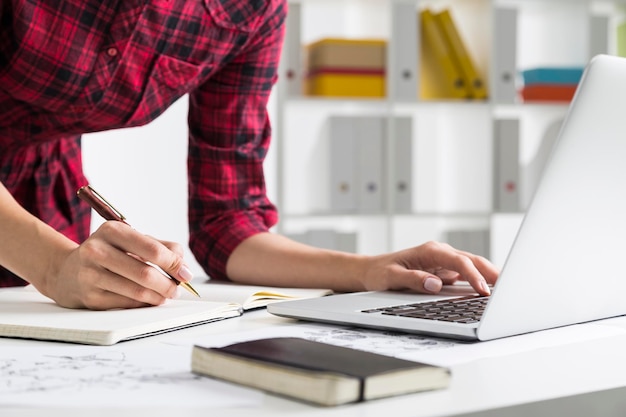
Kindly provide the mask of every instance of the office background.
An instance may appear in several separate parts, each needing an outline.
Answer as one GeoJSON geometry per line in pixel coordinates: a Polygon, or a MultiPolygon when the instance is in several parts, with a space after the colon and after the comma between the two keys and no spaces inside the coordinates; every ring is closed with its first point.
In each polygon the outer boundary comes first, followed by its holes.
{"type": "MultiPolygon", "coordinates": [[[[497,265],[503,262],[531,193],[537,160],[543,144],[554,136],[567,109],[567,102],[545,102],[523,103],[516,93],[514,101],[498,100],[495,87],[503,53],[501,41],[514,50],[516,87],[520,87],[517,71],[539,67],[582,67],[595,52],[618,53],[618,34],[624,15],[624,0],[436,0],[432,1],[394,0],[303,0],[290,2],[291,11],[280,79],[268,106],[275,138],[265,164],[269,196],[278,203],[282,221],[277,231],[302,240],[329,230],[353,238],[347,244],[360,253],[376,253],[416,245],[430,239],[463,242],[457,231],[488,232],[487,253],[497,265]],[[391,194],[383,193],[382,207],[372,211],[335,211],[330,205],[332,191],[331,122],[332,117],[375,117],[394,125],[398,117],[411,119],[411,208],[403,213],[388,207],[391,194]],[[416,90],[412,100],[389,93],[399,78],[393,71],[399,69],[394,63],[418,45],[410,35],[420,31],[417,12],[425,7],[450,10],[483,78],[489,83],[489,99],[465,101],[421,99],[416,90]],[[385,39],[389,48],[386,77],[387,95],[379,98],[311,97],[290,85],[286,70],[294,70],[300,83],[305,75],[304,45],[324,38],[385,39]],[[519,161],[518,209],[499,210],[494,204],[495,120],[516,120],[519,124],[519,161]],[[498,33],[499,11],[514,10],[516,26],[513,33],[498,33]],[[415,27],[406,26],[409,19],[397,19],[407,7],[415,10],[415,27]]],[[[143,127],[84,135],[84,169],[93,186],[107,196],[138,230],[162,239],[177,241],[186,246],[188,238],[186,156],[187,151],[186,96],[153,123],[143,127]]],[[[196,275],[204,274],[189,251],[186,257],[196,275]]],[[[383,163],[380,188],[392,176],[383,163]]],[[[102,222],[94,215],[93,229],[102,222]]],[[[330,244],[321,237],[318,241],[321,246],[330,244]]],[[[414,73],[419,76],[417,61],[414,73]]]]}

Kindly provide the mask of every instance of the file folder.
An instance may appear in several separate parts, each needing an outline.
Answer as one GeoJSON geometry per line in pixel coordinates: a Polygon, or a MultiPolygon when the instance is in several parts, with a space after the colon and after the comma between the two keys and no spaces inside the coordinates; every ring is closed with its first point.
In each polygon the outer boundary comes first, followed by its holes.
{"type": "Polygon", "coordinates": [[[517,59],[516,53],[517,39],[517,10],[513,8],[507,8],[497,7],[494,11],[495,15],[494,20],[494,44],[493,83],[493,96],[496,103],[510,104],[516,102],[516,81],[517,59]]]}
{"type": "Polygon", "coordinates": [[[357,208],[359,212],[372,213],[381,212],[384,207],[383,200],[385,195],[383,186],[385,177],[383,173],[384,161],[384,148],[383,144],[384,130],[383,117],[357,117],[358,126],[357,130],[358,136],[354,143],[357,147],[357,185],[358,189],[357,194],[357,208]]]}
{"type": "Polygon", "coordinates": [[[450,10],[445,9],[433,15],[456,65],[459,69],[472,99],[485,99],[487,96],[487,86],[484,79],[478,70],[476,64],[459,32],[453,19],[450,10]]]}
{"type": "Polygon", "coordinates": [[[286,95],[289,97],[298,97],[302,95],[304,75],[302,57],[301,26],[301,4],[291,2],[289,5],[289,11],[287,15],[286,22],[285,51],[284,55],[285,59],[282,73],[285,81],[286,89],[286,95]]]}
{"type": "Polygon", "coordinates": [[[331,116],[329,120],[330,134],[330,210],[334,212],[352,212],[356,210],[356,180],[355,176],[356,170],[355,146],[356,134],[354,128],[354,118],[342,116],[331,116]]]}
{"type": "Polygon", "coordinates": [[[395,136],[393,139],[394,159],[394,163],[393,167],[394,171],[394,210],[399,213],[410,213],[412,210],[412,175],[413,171],[412,164],[412,144],[413,140],[412,133],[412,117],[397,117],[393,119],[395,124],[395,136]]]}
{"type": "Polygon", "coordinates": [[[496,119],[494,122],[493,148],[494,152],[494,210],[498,212],[521,212],[520,193],[519,132],[519,120],[515,119],[496,119]]]}
{"type": "Polygon", "coordinates": [[[424,9],[419,13],[420,25],[420,98],[425,99],[469,99],[471,95],[459,69],[454,62],[443,36],[436,23],[432,12],[428,9],[424,9]]]}
{"type": "Polygon", "coordinates": [[[593,15],[590,17],[589,50],[589,59],[590,59],[599,54],[609,54],[609,17],[601,15],[593,15]]]}
{"type": "Polygon", "coordinates": [[[392,2],[392,26],[391,41],[389,50],[389,54],[391,65],[388,67],[394,72],[390,74],[389,80],[391,92],[393,99],[397,101],[416,101],[417,97],[417,87],[418,73],[417,69],[418,61],[418,31],[417,22],[415,18],[416,12],[415,1],[392,2]]]}

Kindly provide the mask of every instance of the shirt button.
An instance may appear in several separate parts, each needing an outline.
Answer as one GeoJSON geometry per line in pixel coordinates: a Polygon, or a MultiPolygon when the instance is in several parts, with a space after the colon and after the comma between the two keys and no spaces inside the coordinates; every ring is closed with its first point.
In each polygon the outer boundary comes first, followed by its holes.
{"type": "Polygon", "coordinates": [[[118,55],[118,51],[117,48],[111,47],[112,48],[108,48],[106,52],[110,57],[114,57],[118,55]]]}

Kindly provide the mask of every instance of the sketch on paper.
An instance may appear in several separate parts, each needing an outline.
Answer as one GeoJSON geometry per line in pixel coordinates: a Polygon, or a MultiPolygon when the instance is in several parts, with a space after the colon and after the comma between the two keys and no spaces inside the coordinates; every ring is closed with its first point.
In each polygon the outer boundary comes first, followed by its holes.
{"type": "Polygon", "coordinates": [[[0,404],[36,404],[40,406],[117,406],[156,406],[172,404],[171,398],[176,398],[176,404],[195,406],[222,406],[236,404],[258,403],[260,396],[246,388],[228,385],[190,372],[190,349],[177,347],[153,346],[144,348],[106,347],[47,347],[43,345],[39,348],[0,348],[0,404]]]}
{"type": "Polygon", "coordinates": [[[105,387],[109,390],[137,390],[141,388],[141,384],[171,384],[199,379],[199,376],[185,372],[170,374],[162,374],[163,369],[155,365],[147,366],[129,361],[125,352],[121,351],[106,351],[83,355],[42,355],[38,358],[28,361],[12,358],[0,357],[0,394],[12,394],[33,391],[49,391],[69,389],[78,394],[83,390],[95,387],[105,387]]]}
{"type": "Polygon", "coordinates": [[[427,336],[389,331],[381,331],[347,327],[348,328],[330,327],[328,328],[310,328],[304,332],[303,337],[308,339],[331,344],[393,356],[405,356],[420,352],[453,348],[459,343],[448,340],[439,339],[427,336]]]}

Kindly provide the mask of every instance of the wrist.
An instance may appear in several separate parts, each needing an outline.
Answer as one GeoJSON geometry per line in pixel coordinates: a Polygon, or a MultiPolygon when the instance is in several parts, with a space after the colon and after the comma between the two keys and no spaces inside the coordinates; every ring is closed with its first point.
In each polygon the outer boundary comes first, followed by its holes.
{"type": "Polygon", "coordinates": [[[363,291],[367,288],[365,279],[368,271],[370,269],[372,257],[370,256],[350,253],[338,252],[334,254],[338,257],[336,265],[332,270],[341,272],[336,275],[336,279],[332,289],[342,291],[363,291]]]}
{"type": "Polygon", "coordinates": [[[39,248],[39,255],[42,262],[40,268],[33,268],[32,273],[26,278],[43,294],[52,298],[60,280],[70,278],[62,275],[69,273],[64,269],[68,258],[71,254],[79,245],[75,242],[49,227],[48,225],[42,224],[38,233],[41,244],[39,248]]]}

